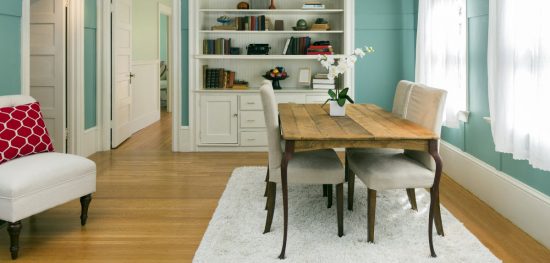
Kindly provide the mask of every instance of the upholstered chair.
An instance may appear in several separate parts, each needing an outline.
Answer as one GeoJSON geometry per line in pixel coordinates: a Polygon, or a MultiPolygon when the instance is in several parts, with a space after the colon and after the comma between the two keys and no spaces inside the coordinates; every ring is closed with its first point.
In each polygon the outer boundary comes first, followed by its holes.
{"type": "MultiPolygon", "coordinates": [[[[331,149],[294,153],[288,165],[288,184],[336,185],[337,199],[337,208],[338,236],[343,236],[343,195],[344,169],[335,151],[331,149]]],[[[278,110],[274,92],[270,82],[264,82],[260,90],[268,136],[268,170],[269,174],[268,181],[268,198],[267,202],[268,210],[264,233],[270,232],[275,206],[277,184],[281,182],[281,166],[283,154],[283,150],[281,144],[281,135],[279,121],[278,110]]]]}
{"type": "MultiPolygon", "coordinates": [[[[435,181],[435,160],[426,152],[406,150],[402,153],[357,153],[348,157],[348,164],[352,174],[356,175],[368,187],[368,242],[374,242],[374,234],[376,203],[376,197],[377,191],[397,189],[429,188],[433,188],[435,181]]],[[[405,118],[430,130],[440,135],[446,95],[446,91],[427,87],[416,83],[412,88],[405,118]]],[[[430,191],[434,206],[435,222],[438,235],[443,235],[443,230],[439,205],[439,196],[430,191]]]]}
{"type": "MultiPolygon", "coordinates": [[[[53,152],[46,152],[29,155],[8,161],[0,164],[0,220],[7,222],[7,227],[10,237],[10,250],[12,259],[17,259],[19,250],[19,237],[22,227],[21,220],[80,197],[81,209],[80,222],[82,226],[86,225],[88,209],[91,199],[91,195],[96,189],[96,167],[95,163],[85,158],[78,156],[53,152]]],[[[32,97],[19,95],[15,96],[0,96],[0,108],[17,106],[35,102],[32,97]]]]}
{"type": "MultiPolygon", "coordinates": [[[[345,163],[346,175],[346,179],[348,183],[348,210],[353,211],[354,188],[355,176],[350,171],[348,163],[348,157],[355,155],[361,155],[371,153],[381,153],[394,154],[403,153],[403,150],[398,149],[370,148],[348,148],[346,151],[346,159],[345,163]]],[[[407,113],[407,109],[412,89],[414,83],[406,80],[401,80],[397,85],[393,102],[392,113],[401,118],[405,118],[407,113]]],[[[413,210],[417,210],[416,199],[414,193],[414,189],[407,189],[410,203],[413,210]]]]}

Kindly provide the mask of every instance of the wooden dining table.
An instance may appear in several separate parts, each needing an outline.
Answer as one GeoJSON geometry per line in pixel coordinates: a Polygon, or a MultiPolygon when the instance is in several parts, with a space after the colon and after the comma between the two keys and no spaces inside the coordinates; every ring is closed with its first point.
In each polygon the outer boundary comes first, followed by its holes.
{"type": "MultiPolygon", "coordinates": [[[[288,194],[287,167],[293,156],[293,152],[337,148],[390,148],[423,151],[428,152],[434,159],[436,166],[434,184],[430,191],[438,198],[439,194],[439,185],[442,169],[442,162],[438,152],[439,136],[432,131],[410,121],[403,119],[373,104],[348,104],[346,108],[346,115],[342,117],[330,117],[329,112],[329,106],[317,104],[288,104],[278,104],[281,135],[285,142],[285,151],[282,159],[281,178],[284,214],[284,229],[282,250],[278,258],[285,259],[288,231],[288,194]]],[[[436,256],[433,244],[432,236],[434,216],[434,210],[440,207],[434,203],[439,201],[432,198],[430,205],[429,218],[429,244],[432,257],[436,256]]]]}

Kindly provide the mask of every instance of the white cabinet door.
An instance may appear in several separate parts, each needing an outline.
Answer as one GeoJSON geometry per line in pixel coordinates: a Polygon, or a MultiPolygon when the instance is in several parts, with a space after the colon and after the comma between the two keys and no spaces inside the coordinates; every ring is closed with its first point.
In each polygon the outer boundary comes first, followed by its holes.
{"type": "Polygon", "coordinates": [[[202,144],[238,144],[238,100],[236,95],[214,95],[210,96],[206,95],[201,97],[200,101],[201,113],[201,122],[200,140],[202,144]]]}

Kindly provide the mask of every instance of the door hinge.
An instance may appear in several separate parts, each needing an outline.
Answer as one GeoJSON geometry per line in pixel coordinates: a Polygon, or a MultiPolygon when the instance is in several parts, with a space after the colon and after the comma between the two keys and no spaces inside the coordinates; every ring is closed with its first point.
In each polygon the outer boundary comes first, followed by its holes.
{"type": "Polygon", "coordinates": [[[68,140],[69,140],[70,133],[68,129],[66,127],[64,130],[65,139],[68,140]]]}

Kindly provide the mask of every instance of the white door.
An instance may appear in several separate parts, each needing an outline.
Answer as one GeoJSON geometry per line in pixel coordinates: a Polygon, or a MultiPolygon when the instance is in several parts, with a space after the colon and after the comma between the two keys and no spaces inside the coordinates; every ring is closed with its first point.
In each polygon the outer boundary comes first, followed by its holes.
{"type": "Polygon", "coordinates": [[[34,0],[30,2],[30,94],[41,104],[41,108],[47,128],[51,137],[56,151],[61,152],[65,152],[66,148],[65,127],[65,71],[65,11],[64,0],[34,0]]]}
{"type": "Polygon", "coordinates": [[[237,99],[237,95],[228,95],[226,96],[201,96],[201,100],[200,104],[201,110],[201,122],[200,141],[204,144],[238,144],[238,120],[237,99]]]}
{"type": "Polygon", "coordinates": [[[112,131],[111,146],[114,148],[118,146],[132,135],[131,121],[132,119],[132,96],[131,83],[133,75],[132,68],[132,0],[118,0],[113,1],[112,24],[112,131]]]}

